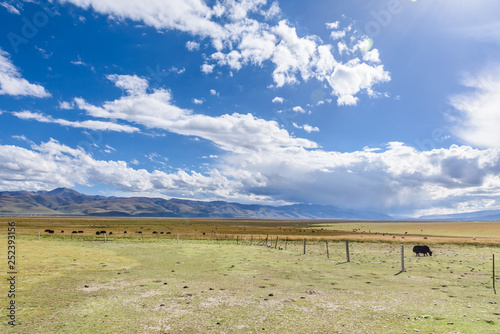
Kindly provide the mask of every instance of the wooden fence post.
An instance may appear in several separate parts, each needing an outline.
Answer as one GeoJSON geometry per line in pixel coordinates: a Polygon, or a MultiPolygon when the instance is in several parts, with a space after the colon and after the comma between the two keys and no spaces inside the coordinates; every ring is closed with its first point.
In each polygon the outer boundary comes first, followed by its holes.
{"type": "Polygon", "coordinates": [[[494,293],[496,294],[495,277],[495,254],[493,254],[492,259],[492,269],[493,275],[492,273],[493,285],[494,293]]]}
{"type": "Polygon", "coordinates": [[[278,237],[277,235],[275,245],[275,247],[273,248],[277,249],[278,237]]]}
{"type": "Polygon", "coordinates": [[[40,231],[38,231],[38,242],[40,239],[40,231]]]}
{"type": "Polygon", "coordinates": [[[239,245],[239,234],[237,237],[237,245],[239,245]]]}
{"type": "Polygon", "coordinates": [[[104,242],[106,242],[106,233],[104,233],[104,242]]]}
{"type": "Polygon", "coordinates": [[[268,243],[268,239],[269,235],[266,236],[265,244],[267,247],[268,243]]]}
{"type": "Polygon", "coordinates": [[[326,245],[327,255],[328,260],[329,258],[329,254],[328,241],[326,241],[326,245]]]}
{"type": "Polygon", "coordinates": [[[306,238],[304,238],[304,253],[303,253],[305,256],[306,252],[306,238]]]}
{"type": "Polygon", "coordinates": [[[350,262],[349,246],[349,243],[347,239],[345,240],[346,248],[346,255],[347,261],[345,262],[350,262]]]}
{"type": "Polygon", "coordinates": [[[287,250],[287,242],[288,238],[286,238],[285,241],[285,250],[287,250]]]}
{"type": "Polygon", "coordinates": [[[404,244],[401,244],[401,272],[405,272],[404,261],[404,244]]]}
{"type": "Polygon", "coordinates": [[[177,232],[177,244],[179,244],[179,235],[177,232]]]}

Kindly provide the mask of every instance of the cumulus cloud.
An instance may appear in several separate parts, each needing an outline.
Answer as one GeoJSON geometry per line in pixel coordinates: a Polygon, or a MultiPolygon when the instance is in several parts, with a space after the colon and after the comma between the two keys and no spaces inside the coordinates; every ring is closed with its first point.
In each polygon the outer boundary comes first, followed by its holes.
{"type": "Polygon", "coordinates": [[[457,109],[460,113],[454,129],[455,134],[467,143],[481,147],[493,147],[500,148],[500,115],[499,111],[500,99],[500,64],[490,66],[478,74],[473,76],[469,76],[463,80],[463,84],[471,89],[471,92],[466,93],[454,96],[450,100],[451,105],[457,109]]]}
{"type": "Polygon", "coordinates": [[[190,51],[195,51],[199,50],[200,46],[200,44],[196,42],[192,41],[188,41],[187,43],[186,41],[186,48],[190,51]]]}
{"type": "Polygon", "coordinates": [[[284,98],[280,97],[277,97],[273,98],[272,102],[275,103],[282,103],[284,102],[284,98]]]}
{"type": "MultiPolygon", "coordinates": [[[[345,153],[297,148],[286,148],[242,156],[225,157],[226,168],[222,170],[223,174],[259,180],[260,187],[249,187],[249,191],[291,202],[310,202],[326,204],[334,204],[342,207],[361,208],[400,214],[438,207],[447,207],[457,210],[460,205],[465,206],[472,202],[486,199],[495,200],[500,193],[500,150],[475,150],[467,146],[453,146],[448,149],[443,149],[421,152],[397,142],[389,144],[385,150],[365,150],[345,153]]],[[[496,208],[500,207],[500,203],[496,203],[496,208]]]]}
{"type": "Polygon", "coordinates": [[[267,11],[263,11],[262,13],[267,20],[269,20],[276,17],[280,15],[281,11],[281,10],[277,1],[274,1],[271,6],[267,11]]]}
{"type": "Polygon", "coordinates": [[[326,23],[326,27],[329,29],[338,29],[340,24],[340,22],[338,21],[334,21],[336,22],[326,23]]]}
{"type": "MultiPolygon", "coordinates": [[[[369,149],[345,153],[293,146],[262,146],[260,150],[241,153],[233,152],[220,157],[214,156],[216,166],[205,173],[179,171],[171,173],[155,170],[133,169],[124,161],[106,161],[94,159],[81,148],[72,148],[53,140],[37,145],[32,143],[30,148],[6,145],[0,145],[0,188],[5,189],[47,189],[64,186],[69,187],[79,184],[88,186],[97,183],[114,187],[122,192],[203,199],[223,198],[245,202],[276,203],[312,202],[395,213],[434,213],[446,210],[467,210],[486,205],[493,209],[498,209],[500,205],[496,200],[500,194],[500,149],[477,150],[467,146],[452,146],[448,148],[422,152],[398,142],[389,143],[385,149],[369,149]]],[[[138,165],[138,160],[132,160],[132,165],[138,165]]]]}
{"type": "Polygon", "coordinates": [[[111,75],[107,75],[106,78],[111,81],[115,83],[116,86],[126,92],[130,95],[140,95],[145,93],[149,85],[148,81],[135,75],[121,75],[113,74],[111,75]]]}
{"type": "MultiPolygon", "coordinates": [[[[118,2],[110,0],[58,0],[62,3],[70,3],[86,9],[90,9],[118,20],[131,19],[159,29],[168,30],[173,29],[187,32],[194,36],[209,39],[216,52],[205,57],[205,62],[200,69],[205,74],[213,73],[215,66],[228,66],[232,73],[248,65],[262,66],[263,62],[271,62],[274,67],[272,78],[275,87],[294,84],[314,78],[330,85],[339,105],[347,104],[352,105],[357,103],[358,98],[354,96],[363,91],[372,92],[375,85],[390,80],[389,73],[384,70],[382,64],[375,67],[370,63],[379,63],[378,51],[372,50],[360,56],[366,63],[356,69],[356,75],[351,71],[352,75],[364,78],[358,87],[353,90],[353,83],[357,79],[336,81],[335,71],[341,66],[350,67],[349,63],[345,64],[336,60],[333,55],[331,45],[323,43],[318,36],[299,36],[295,27],[285,20],[272,23],[271,19],[279,16],[279,6],[277,1],[270,3],[266,0],[247,0],[239,1],[231,0],[217,1],[211,8],[202,0],[191,0],[187,1],[175,0],[165,1],[145,0],[140,3],[126,1],[118,2]],[[355,92],[344,94],[345,91],[355,92]]],[[[344,44],[338,43],[338,52],[345,55],[352,54],[352,61],[360,61],[358,57],[344,44]]],[[[347,32],[351,32],[350,26],[343,30],[332,32],[334,38],[347,37],[347,32]]],[[[186,43],[188,50],[194,51],[199,49],[199,43],[191,41],[186,43]]],[[[325,24],[328,29],[339,29],[339,21],[325,24]]],[[[360,36],[350,36],[355,42],[360,36]]]]}
{"type": "Polygon", "coordinates": [[[292,123],[292,124],[295,128],[302,129],[307,132],[309,133],[314,132],[319,132],[319,128],[318,127],[314,127],[307,124],[305,124],[301,126],[297,125],[296,123],[292,123]]]}
{"type": "Polygon", "coordinates": [[[379,52],[377,49],[374,49],[363,53],[363,60],[367,62],[378,63],[380,63],[381,62],[379,52]]]}
{"type": "Polygon", "coordinates": [[[74,108],[74,102],[62,101],[60,101],[59,104],[59,109],[64,110],[70,110],[74,108]]]}
{"type": "Polygon", "coordinates": [[[12,62],[9,57],[9,54],[0,48],[0,95],[25,96],[29,96],[43,98],[51,96],[51,94],[45,90],[43,86],[31,83],[22,77],[18,69],[12,62]]]}
{"type": "Polygon", "coordinates": [[[296,106],[291,109],[295,112],[301,113],[305,113],[306,111],[300,106],[296,106]]]}
{"type": "MultiPolygon", "coordinates": [[[[203,115],[173,105],[171,92],[164,89],[150,89],[133,77],[112,77],[115,85],[123,87],[125,95],[115,100],[92,106],[81,97],[74,100],[75,106],[86,112],[88,116],[132,123],[152,129],[159,129],[187,136],[205,139],[225,151],[212,161],[213,168],[206,173],[180,171],[172,173],[131,169],[124,161],[96,161],[80,148],[70,148],[53,140],[28,149],[11,146],[0,146],[0,184],[4,189],[45,188],[97,182],[113,186],[122,191],[199,198],[222,198],[247,202],[285,203],[310,202],[393,213],[430,213],[439,210],[471,208],[487,201],[491,209],[500,207],[495,200],[500,194],[500,149],[474,149],[468,146],[459,146],[422,152],[398,142],[389,143],[385,149],[369,149],[345,153],[323,150],[314,141],[293,136],[275,122],[262,119],[249,114],[226,114],[218,116],[203,115]]],[[[110,122],[71,122],[25,111],[14,113],[17,117],[68,126],[93,128],[98,127],[123,126],[110,122]]],[[[294,127],[309,132],[319,131],[317,127],[294,124],[294,127]]],[[[157,157],[162,161],[169,157],[157,157]]]]}
{"type": "MultiPolygon", "coordinates": [[[[62,144],[53,139],[39,145],[32,145],[29,149],[16,146],[0,145],[0,188],[8,190],[26,189],[31,190],[51,189],[57,187],[71,187],[77,184],[90,186],[96,183],[112,186],[122,192],[145,193],[151,193],[166,196],[202,198],[206,195],[208,199],[221,198],[241,196],[234,193],[240,186],[237,181],[231,181],[224,177],[216,170],[209,171],[206,175],[194,172],[188,172],[180,170],[174,173],[167,173],[156,170],[149,172],[143,169],[135,169],[128,167],[125,161],[110,161],[96,160],[80,148],[75,149],[62,144]]],[[[249,194],[243,198],[250,198],[249,194]]]]}
{"type": "Polygon", "coordinates": [[[339,96],[338,103],[340,105],[355,105],[357,101],[357,97],[354,96],[362,90],[366,90],[370,96],[374,93],[372,87],[375,82],[386,82],[390,80],[390,75],[385,71],[381,65],[375,66],[371,66],[364,63],[360,63],[359,60],[354,60],[346,64],[338,65],[328,79],[327,79],[337,96],[339,96]]]}
{"type": "MultiPolygon", "coordinates": [[[[193,113],[192,110],[180,108],[172,104],[172,96],[170,90],[156,89],[152,93],[129,94],[124,96],[117,100],[104,102],[102,106],[91,105],[82,98],[75,98],[75,103],[78,108],[86,111],[89,116],[114,120],[120,120],[141,125],[151,129],[160,129],[184,135],[200,137],[208,140],[227,151],[240,153],[250,151],[259,151],[263,146],[282,147],[301,147],[314,148],[318,145],[306,139],[296,138],[290,135],[286,130],[281,128],[276,122],[263,120],[250,114],[226,114],[216,117],[193,113]]],[[[212,90],[211,95],[217,94],[216,90],[212,90]]],[[[114,83],[118,85],[118,80],[114,83]]]]}
{"type": "Polygon", "coordinates": [[[213,72],[215,66],[214,65],[204,64],[201,67],[201,71],[205,74],[209,74],[213,72]]]}
{"type": "Polygon", "coordinates": [[[341,31],[332,31],[330,34],[331,39],[335,40],[343,38],[346,36],[346,32],[343,30],[341,31]]]}

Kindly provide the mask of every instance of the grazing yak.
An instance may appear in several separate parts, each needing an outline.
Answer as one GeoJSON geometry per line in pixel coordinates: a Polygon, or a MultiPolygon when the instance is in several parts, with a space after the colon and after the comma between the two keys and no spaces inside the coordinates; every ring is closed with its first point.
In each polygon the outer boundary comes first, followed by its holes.
{"type": "Polygon", "coordinates": [[[428,255],[432,256],[432,252],[428,246],[424,245],[417,245],[413,247],[413,252],[418,256],[420,256],[420,254],[424,254],[425,257],[428,253],[428,255]]]}

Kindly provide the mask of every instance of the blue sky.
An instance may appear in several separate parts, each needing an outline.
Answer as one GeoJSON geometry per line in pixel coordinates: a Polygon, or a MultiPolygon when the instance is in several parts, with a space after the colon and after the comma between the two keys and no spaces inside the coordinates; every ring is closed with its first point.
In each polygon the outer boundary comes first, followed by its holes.
{"type": "Polygon", "coordinates": [[[277,205],[295,203],[327,204],[408,216],[500,209],[500,36],[499,3],[491,1],[453,0],[339,1],[195,0],[133,1],[97,0],[18,1],[0,1],[0,190],[48,190],[58,187],[69,187],[90,194],[219,200],[277,205]]]}

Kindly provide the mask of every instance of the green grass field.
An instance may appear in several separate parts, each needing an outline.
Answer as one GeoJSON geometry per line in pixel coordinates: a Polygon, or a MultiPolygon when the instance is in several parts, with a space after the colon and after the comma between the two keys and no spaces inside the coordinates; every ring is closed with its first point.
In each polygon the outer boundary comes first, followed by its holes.
{"type": "MultiPolygon", "coordinates": [[[[181,238],[178,245],[175,238],[109,237],[106,242],[96,236],[42,235],[39,241],[35,233],[17,233],[16,238],[16,327],[9,326],[3,313],[2,332],[11,333],[413,333],[500,333],[500,295],[494,295],[492,283],[492,253],[500,254],[498,246],[443,243],[432,244],[433,257],[415,257],[411,252],[412,243],[405,243],[405,272],[398,274],[401,268],[399,243],[379,241],[350,242],[351,262],[346,263],[345,245],[343,241],[329,240],[330,259],[326,255],[326,243],[315,239],[308,240],[307,255],[303,255],[303,241],[288,240],[286,251],[257,245],[258,238],[239,240],[204,239],[200,240],[181,238]]],[[[7,237],[4,232],[0,236],[1,256],[6,259],[7,237]]],[[[6,296],[10,286],[2,278],[1,293],[6,296]]],[[[8,298],[3,298],[2,312],[6,312],[8,298]]],[[[235,231],[247,228],[236,222],[235,231]]],[[[144,226],[144,230],[159,229],[155,226],[144,226]]],[[[27,225],[21,225],[20,230],[30,231],[27,225]]],[[[91,223],[102,227],[107,223],[91,223]]],[[[201,227],[196,224],[191,227],[197,230],[201,227]]],[[[284,248],[281,238],[278,246],[284,248]]]]}

